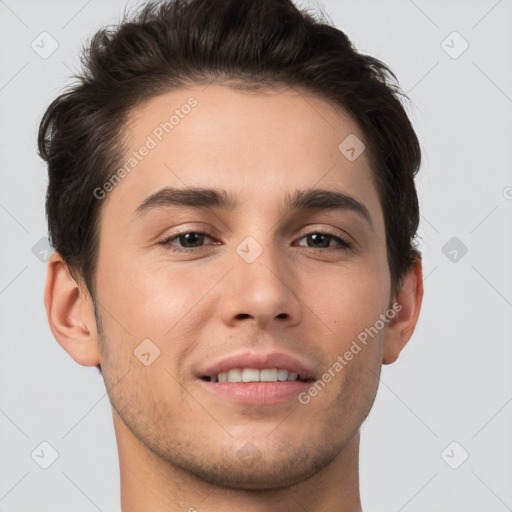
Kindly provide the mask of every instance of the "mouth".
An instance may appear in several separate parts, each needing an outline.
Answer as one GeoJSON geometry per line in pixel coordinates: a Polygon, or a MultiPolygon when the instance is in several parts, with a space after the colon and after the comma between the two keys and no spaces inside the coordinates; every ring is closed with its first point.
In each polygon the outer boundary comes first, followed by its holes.
{"type": "Polygon", "coordinates": [[[273,382],[292,382],[296,381],[305,382],[312,381],[313,379],[303,378],[295,372],[282,368],[266,368],[262,369],[252,368],[232,368],[227,371],[220,372],[216,374],[201,377],[201,379],[210,382],[230,382],[234,383],[273,382]]]}
{"type": "Polygon", "coordinates": [[[310,365],[304,364],[294,357],[283,353],[246,353],[230,355],[198,373],[199,381],[204,389],[222,399],[242,404],[258,406],[274,404],[296,400],[299,394],[307,389],[315,379],[310,365]]]}

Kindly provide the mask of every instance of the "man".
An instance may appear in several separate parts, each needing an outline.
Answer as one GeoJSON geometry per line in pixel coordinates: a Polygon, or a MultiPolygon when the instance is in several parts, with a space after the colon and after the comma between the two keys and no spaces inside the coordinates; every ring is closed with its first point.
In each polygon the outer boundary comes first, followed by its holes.
{"type": "Polygon", "coordinates": [[[50,235],[56,251],[48,265],[45,301],[49,324],[56,339],[78,364],[100,368],[111,403],[119,455],[123,512],[148,511],[361,511],[358,474],[359,429],[373,405],[382,364],[393,363],[410,338],[418,318],[423,293],[420,254],[413,244],[419,217],[414,178],[421,162],[418,140],[402,106],[389,69],[376,59],[356,53],[344,33],[298,10],[289,0],[179,0],[149,4],[117,27],[100,31],[92,40],[79,83],[51,103],[41,123],[38,148],[49,169],[47,211],[50,235]]]}

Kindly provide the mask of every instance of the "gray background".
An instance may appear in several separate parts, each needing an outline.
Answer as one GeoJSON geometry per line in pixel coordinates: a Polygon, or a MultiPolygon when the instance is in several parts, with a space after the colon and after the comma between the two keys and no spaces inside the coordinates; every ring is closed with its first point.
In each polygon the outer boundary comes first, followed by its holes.
{"type": "MultiPolygon", "coordinates": [[[[326,0],[308,4],[324,6],[336,25],[347,33],[358,49],[387,62],[414,103],[409,111],[422,143],[424,160],[417,182],[422,211],[421,247],[424,257],[425,299],[417,331],[397,362],[384,368],[374,408],[363,426],[360,467],[362,503],[365,511],[501,512],[512,509],[512,273],[511,269],[512,243],[512,0],[453,1],[399,0],[382,2],[326,0]]],[[[101,376],[96,369],[79,366],[58,346],[48,327],[43,304],[46,229],[44,211],[46,169],[36,154],[36,129],[46,107],[67,83],[78,62],[77,55],[82,43],[102,25],[115,22],[125,9],[125,0],[28,1],[0,0],[0,128],[1,154],[0,221],[2,238],[0,288],[0,512],[119,511],[119,468],[110,407],[101,376]],[[30,46],[39,44],[39,52],[51,50],[52,41],[41,32],[47,31],[59,47],[45,59],[30,46]],[[41,442],[48,442],[59,455],[47,470],[39,466],[52,462],[51,448],[41,442]]]]}

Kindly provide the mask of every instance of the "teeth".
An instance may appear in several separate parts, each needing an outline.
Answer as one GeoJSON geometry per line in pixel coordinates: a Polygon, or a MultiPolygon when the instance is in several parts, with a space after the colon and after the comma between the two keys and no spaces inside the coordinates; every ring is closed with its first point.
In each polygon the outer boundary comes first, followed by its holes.
{"type": "Polygon", "coordinates": [[[260,374],[259,370],[246,368],[247,369],[243,369],[241,376],[241,380],[244,382],[256,382],[260,381],[260,374]]]}
{"type": "Polygon", "coordinates": [[[259,380],[263,382],[276,382],[277,380],[278,374],[278,370],[279,369],[276,368],[272,369],[264,369],[259,372],[260,373],[259,380]]]}
{"type": "Polygon", "coordinates": [[[277,377],[279,381],[287,381],[289,372],[287,372],[289,371],[284,369],[280,369],[279,368],[277,377]]]}
{"type": "Polygon", "coordinates": [[[295,381],[300,380],[297,373],[291,372],[285,369],[270,368],[261,370],[250,368],[234,368],[226,372],[221,372],[217,375],[210,376],[210,382],[272,382],[295,381]]]}
{"type": "Polygon", "coordinates": [[[242,373],[240,369],[238,368],[234,368],[236,369],[230,369],[228,372],[227,377],[228,375],[227,381],[230,382],[241,382],[242,380],[242,373]]]}

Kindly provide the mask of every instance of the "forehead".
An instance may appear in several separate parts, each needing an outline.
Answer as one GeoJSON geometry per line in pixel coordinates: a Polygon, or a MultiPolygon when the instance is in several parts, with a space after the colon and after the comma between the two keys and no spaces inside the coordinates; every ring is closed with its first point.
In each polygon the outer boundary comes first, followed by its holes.
{"type": "Polygon", "coordinates": [[[344,110],[330,102],[305,91],[291,88],[281,88],[252,91],[237,89],[223,85],[212,84],[207,86],[194,86],[171,91],[150,99],[132,110],[123,129],[126,150],[125,159],[120,164],[126,171],[107,198],[106,209],[116,209],[116,215],[130,215],[145,197],[166,186],[180,187],[195,186],[230,189],[249,207],[260,208],[264,203],[276,201],[278,196],[296,189],[321,188],[336,188],[365,200],[369,208],[379,208],[368,156],[366,149],[354,160],[347,157],[345,141],[358,144],[357,151],[364,147],[364,136],[358,125],[344,110]]]}

